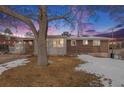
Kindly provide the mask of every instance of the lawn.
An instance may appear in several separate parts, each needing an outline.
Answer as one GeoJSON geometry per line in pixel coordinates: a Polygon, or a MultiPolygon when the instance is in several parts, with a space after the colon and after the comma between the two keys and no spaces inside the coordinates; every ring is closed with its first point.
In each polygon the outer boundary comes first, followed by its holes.
{"type": "Polygon", "coordinates": [[[0,86],[5,87],[5,86],[16,87],[51,87],[69,87],[73,86],[78,87],[78,86],[82,87],[93,86],[104,86],[101,83],[100,78],[95,76],[96,75],[91,74],[81,71],[76,71],[75,68],[78,64],[82,64],[85,62],[81,61],[75,57],[59,56],[50,56],[49,59],[50,60],[54,63],[51,64],[47,66],[49,67],[42,67],[37,65],[36,62],[36,57],[32,56],[33,57],[27,58],[32,62],[27,63],[27,65],[21,66],[14,68],[11,69],[6,71],[1,75],[0,76],[0,86]]]}

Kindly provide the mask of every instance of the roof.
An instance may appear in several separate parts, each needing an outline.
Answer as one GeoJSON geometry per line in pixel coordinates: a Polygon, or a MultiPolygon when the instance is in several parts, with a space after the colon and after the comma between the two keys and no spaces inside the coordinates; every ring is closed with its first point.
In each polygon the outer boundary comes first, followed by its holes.
{"type": "Polygon", "coordinates": [[[28,40],[31,41],[29,40],[34,40],[34,38],[18,38],[18,40],[25,40],[23,41],[28,40]]]}
{"type": "MultiPolygon", "coordinates": [[[[48,35],[47,39],[48,37],[48,39],[51,38],[64,38],[68,40],[73,40],[71,39],[78,40],[111,40],[111,38],[101,37],[79,37],[73,36],[69,37],[58,35],[48,35]]],[[[19,39],[26,40],[34,40],[34,38],[21,38],[19,39]]]]}
{"type": "MultiPolygon", "coordinates": [[[[47,39],[48,38],[66,38],[66,36],[56,35],[48,35],[47,39]]],[[[34,40],[34,37],[28,37],[22,38],[18,37],[18,39],[23,40],[34,40]]]]}
{"type": "MultiPolygon", "coordinates": [[[[111,38],[103,37],[91,36],[87,37],[83,37],[71,36],[70,37],[59,35],[48,35],[47,38],[64,38],[68,40],[74,39],[75,40],[111,40],[111,38]]],[[[19,37],[11,35],[8,36],[16,38],[23,40],[33,40],[35,38],[33,38],[29,37],[31,38],[27,37],[19,37]]],[[[5,34],[1,33],[0,34],[0,35],[4,35],[5,37],[5,34]]]]}
{"type": "Polygon", "coordinates": [[[110,40],[110,38],[104,37],[97,37],[93,36],[87,37],[78,37],[72,36],[74,37],[67,37],[68,40],[74,39],[75,40],[110,40]]]}
{"type": "Polygon", "coordinates": [[[66,38],[68,36],[56,35],[48,35],[47,38],[66,38]]]}

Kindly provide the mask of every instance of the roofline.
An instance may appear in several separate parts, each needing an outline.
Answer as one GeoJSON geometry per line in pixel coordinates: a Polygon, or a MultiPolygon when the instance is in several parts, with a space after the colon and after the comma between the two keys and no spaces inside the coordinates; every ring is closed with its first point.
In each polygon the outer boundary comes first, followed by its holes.
{"type": "Polygon", "coordinates": [[[74,40],[72,39],[77,40],[111,40],[111,38],[101,37],[67,37],[67,40],[74,40]]]}
{"type": "MultiPolygon", "coordinates": [[[[94,36],[84,37],[70,36],[70,37],[59,35],[48,35],[47,38],[64,38],[68,40],[73,40],[71,39],[78,40],[111,40],[113,38],[101,37],[94,36]]],[[[34,40],[34,37],[30,38],[32,37],[19,37],[11,35],[7,35],[3,34],[0,33],[0,35],[13,37],[16,38],[23,40],[34,40]]]]}

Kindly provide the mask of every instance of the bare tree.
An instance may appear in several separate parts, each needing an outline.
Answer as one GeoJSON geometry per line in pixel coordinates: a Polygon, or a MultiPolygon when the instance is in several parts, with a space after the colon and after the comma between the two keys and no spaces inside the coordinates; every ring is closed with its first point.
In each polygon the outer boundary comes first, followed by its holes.
{"type": "Polygon", "coordinates": [[[37,52],[38,60],[37,60],[39,65],[46,66],[48,65],[47,52],[46,40],[47,36],[48,24],[48,22],[55,20],[62,19],[64,18],[66,14],[65,15],[50,17],[52,18],[48,18],[47,14],[47,10],[46,6],[39,6],[39,13],[38,20],[39,26],[39,30],[38,32],[34,24],[31,19],[30,19],[27,17],[15,12],[6,6],[0,6],[0,12],[4,13],[8,15],[18,19],[20,20],[29,26],[34,35],[35,39],[35,49],[37,49],[37,52]]]}
{"type": "MultiPolygon", "coordinates": [[[[40,5],[42,6],[37,6],[38,8],[37,12],[35,14],[32,12],[31,11],[28,15],[24,15],[24,14],[19,12],[18,9],[15,10],[7,6],[0,6],[0,12],[10,16],[21,21],[29,27],[33,33],[35,38],[35,53],[37,54],[38,58],[37,60],[39,65],[43,65],[44,66],[48,65],[47,52],[46,40],[47,36],[48,27],[48,23],[52,21],[57,20],[64,19],[65,22],[72,24],[72,28],[74,29],[77,25],[78,33],[79,31],[83,31],[83,29],[82,25],[83,25],[85,21],[85,19],[87,19],[91,16],[92,16],[96,15],[94,10],[97,10],[95,9],[102,11],[100,10],[107,11],[107,7],[106,9],[105,6],[100,7],[98,6],[70,6],[68,10],[70,11],[64,11],[62,15],[61,13],[56,14],[56,13],[51,14],[47,13],[50,12],[48,8],[47,7],[47,6],[40,5]],[[37,29],[34,23],[34,20],[32,19],[36,19],[38,24],[39,24],[39,29],[37,29]],[[31,16],[34,15],[36,14],[36,16],[34,17],[31,16]]],[[[112,9],[111,8],[110,6],[108,10],[112,9]]],[[[26,10],[24,9],[20,9],[23,10],[25,11],[26,10]]],[[[26,9],[27,10],[29,10],[29,8],[26,9]]],[[[112,8],[113,10],[113,7],[112,8]]]]}

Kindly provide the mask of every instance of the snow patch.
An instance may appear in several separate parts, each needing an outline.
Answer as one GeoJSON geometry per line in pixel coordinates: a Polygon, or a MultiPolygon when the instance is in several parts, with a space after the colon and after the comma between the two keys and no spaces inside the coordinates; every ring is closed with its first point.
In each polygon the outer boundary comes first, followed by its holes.
{"type": "Polygon", "coordinates": [[[50,60],[48,62],[49,64],[53,64],[54,62],[50,60]]]}
{"type": "Polygon", "coordinates": [[[98,76],[99,76],[103,77],[101,79],[104,85],[106,86],[110,86],[119,87],[124,85],[124,60],[120,60],[108,58],[101,58],[95,57],[88,55],[86,55],[82,54],[84,55],[79,55],[78,58],[80,58],[78,59],[88,62],[84,64],[80,64],[78,67],[74,68],[78,71],[85,71],[90,73],[95,74],[98,76]]]}
{"type": "Polygon", "coordinates": [[[5,71],[10,69],[16,67],[24,65],[26,65],[26,63],[31,62],[26,60],[28,59],[20,59],[6,63],[2,64],[0,64],[0,75],[5,71]]]}

